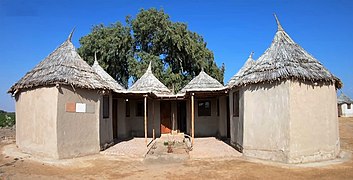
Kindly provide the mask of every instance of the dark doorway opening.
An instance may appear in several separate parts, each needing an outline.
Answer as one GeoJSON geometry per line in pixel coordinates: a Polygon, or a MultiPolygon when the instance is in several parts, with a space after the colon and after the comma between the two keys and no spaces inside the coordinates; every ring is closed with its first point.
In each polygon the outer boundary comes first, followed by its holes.
{"type": "Polygon", "coordinates": [[[160,104],[160,120],[161,125],[160,129],[162,134],[169,133],[170,133],[172,129],[171,114],[171,105],[170,101],[161,101],[160,104]]]}
{"type": "Polygon", "coordinates": [[[228,138],[232,137],[230,135],[230,114],[229,110],[230,112],[229,105],[229,98],[227,95],[226,100],[226,105],[227,111],[226,109],[227,113],[227,138],[228,138]]]}
{"type": "Polygon", "coordinates": [[[117,128],[118,120],[117,115],[118,105],[118,101],[117,99],[113,99],[112,104],[112,118],[113,134],[113,138],[116,139],[118,138],[117,128]]]}
{"type": "Polygon", "coordinates": [[[178,102],[177,103],[177,114],[178,130],[179,128],[180,132],[182,132],[186,133],[186,128],[187,130],[186,124],[187,126],[186,119],[186,101],[180,101],[178,102]]]}

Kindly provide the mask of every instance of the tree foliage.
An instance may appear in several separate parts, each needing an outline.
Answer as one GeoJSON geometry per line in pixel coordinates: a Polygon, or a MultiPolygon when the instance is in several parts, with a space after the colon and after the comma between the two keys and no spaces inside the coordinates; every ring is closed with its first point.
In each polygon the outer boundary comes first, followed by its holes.
{"type": "Polygon", "coordinates": [[[79,54],[90,64],[93,64],[94,60],[94,55],[96,51],[97,54],[97,58],[101,66],[115,79],[121,84],[127,88],[129,76],[129,59],[133,58],[133,53],[132,49],[133,41],[130,31],[130,28],[122,25],[122,24],[118,22],[106,27],[101,24],[93,27],[92,32],[89,34],[81,38],[80,41],[81,46],[78,50],[79,54]]]}
{"type": "Polygon", "coordinates": [[[214,60],[213,52],[207,48],[206,43],[202,37],[196,33],[189,30],[185,23],[177,22],[172,22],[169,17],[163,10],[152,9],[141,10],[134,19],[130,17],[126,17],[126,26],[123,26],[120,22],[106,27],[102,25],[95,26],[90,34],[80,39],[81,46],[79,50],[80,55],[91,64],[92,64],[95,50],[98,54],[98,59],[103,68],[119,82],[127,86],[129,75],[135,81],[143,75],[150,61],[153,61],[153,68],[154,75],[170,89],[174,88],[175,93],[179,90],[201,71],[202,67],[210,75],[223,83],[223,79],[225,66],[218,67],[214,60]]]}

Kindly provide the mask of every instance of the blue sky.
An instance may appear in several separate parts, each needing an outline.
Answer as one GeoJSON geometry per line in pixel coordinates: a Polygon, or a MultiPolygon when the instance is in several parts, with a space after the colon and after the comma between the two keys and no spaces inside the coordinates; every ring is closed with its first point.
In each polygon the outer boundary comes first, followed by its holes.
{"type": "Polygon", "coordinates": [[[294,1],[262,0],[220,1],[194,0],[137,0],[133,1],[123,0],[91,0],[80,1],[70,0],[53,1],[47,0],[0,0],[0,108],[9,111],[15,111],[14,100],[6,92],[12,84],[16,82],[65,40],[73,27],[77,27],[72,40],[76,47],[79,47],[79,38],[89,33],[93,25],[102,23],[106,25],[117,21],[124,22],[126,15],[135,16],[141,8],[147,9],[152,7],[163,8],[166,13],[170,15],[172,21],[184,22],[188,24],[189,29],[198,33],[203,36],[208,46],[214,53],[217,64],[225,63],[226,67],[225,78],[225,83],[239,70],[251,51],[255,51],[254,58],[258,58],[269,46],[276,31],[276,24],[272,14],[276,13],[287,33],[300,45],[320,61],[328,69],[342,80],[344,84],[342,91],[353,98],[353,0],[298,0],[294,1]]]}

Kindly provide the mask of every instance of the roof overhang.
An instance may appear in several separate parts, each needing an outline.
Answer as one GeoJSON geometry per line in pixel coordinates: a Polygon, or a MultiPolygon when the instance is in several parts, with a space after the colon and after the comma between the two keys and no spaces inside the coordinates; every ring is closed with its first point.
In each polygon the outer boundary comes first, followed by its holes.
{"type": "Polygon", "coordinates": [[[214,88],[196,89],[191,89],[187,90],[184,94],[184,97],[187,98],[191,96],[192,94],[196,96],[197,97],[208,97],[223,96],[227,95],[227,94],[229,90],[227,87],[224,87],[220,88],[214,88]]]}

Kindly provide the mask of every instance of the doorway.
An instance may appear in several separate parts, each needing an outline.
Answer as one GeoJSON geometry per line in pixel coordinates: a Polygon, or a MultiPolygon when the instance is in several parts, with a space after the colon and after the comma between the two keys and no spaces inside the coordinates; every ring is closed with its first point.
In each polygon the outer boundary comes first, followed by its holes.
{"type": "Polygon", "coordinates": [[[160,104],[160,116],[161,124],[160,131],[161,129],[161,134],[170,133],[172,129],[171,114],[171,105],[170,101],[161,101],[160,104]]]}
{"type": "Polygon", "coordinates": [[[227,138],[231,138],[230,133],[230,116],[229,101],[229,96],[226,97],[226,101],[227,115],[227,138]]]}
{"type": "Polygon", "coordinates": [[[118,130],[117,126],[118,122],[117,124],[118,119],[117,121],[118,118],[117,117],[118,104],[118,100],[117,99],[113,99],[112,104],[112,118],[113,134],[113,138],[116,139],[118,138],[117,128],[118,130]]]}
{"type": "Polygon", "coordinates": [[[186,124],[187,126],[186,119],[186,101],[181,101],[177,102],[177,117],[178,127],[180,131],[181,132],[187,133],[186,132],[186,128],[187,130],[186,124]]]}

